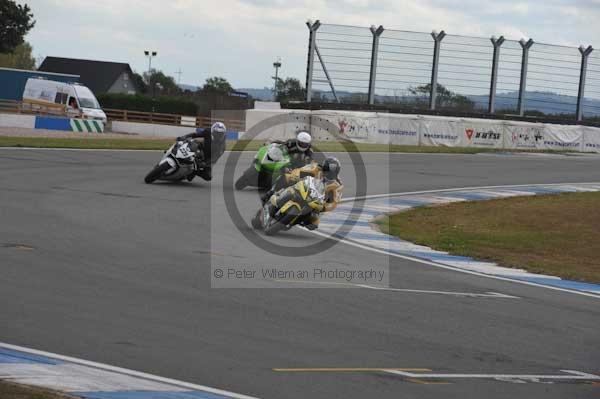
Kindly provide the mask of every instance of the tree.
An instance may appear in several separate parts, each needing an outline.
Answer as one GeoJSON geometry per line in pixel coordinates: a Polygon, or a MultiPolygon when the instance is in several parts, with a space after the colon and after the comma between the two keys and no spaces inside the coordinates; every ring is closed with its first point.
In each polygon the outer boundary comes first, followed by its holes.
{"type": "Polygon", "coordinates": [[[146,94],[148,90],[148,88],[143,76],[136,72],[134,72],[132,76],[132,79],[135,86],[141,94],[146,94]]]}
{"type": "MultiPolygon", "coordinates": [[[[474,110],[475,103],[467,97],[463,95],[452,92],[444,86],[438,83],[437,86],[437,105],[442,108],[456,108],[462,110],[474,110]]],[[[409,88],[409,92],[415,96],[421,97],[430,95],[431,89],[431,84],[427,84],[421,86],[409,88]]]]}
{"type": "Polygon", "coordinates": [[[148,92],[154,95],[165,94],[169,95],[178,94],[182,91],[181,90],[175,81],[173,77],[165,75],[162,71],[153,69],[148,72],[144,72],[143,79],[146,83],[148,92]]]}
{"type": "Polygon", "coordinates": [[[278,79],[276,86],[277,90],[277,101],[281,102],[300,101],[304,101],[306,97],[306,91],[299,80],[294,78],[287,78],[284,80],[278,79]]]}
{"type": "Polygon", "coordinates": [[[229,82],[225,79],[221,77],[212,77],[207,79],[202,89],[203,91],[212,92],[216,92],[226,94],[228,94],[233,91],[233,89],[229,82]]]}
{"type": "Polygon", "coordinates": [[[14,51],[10,53],[4,54],[0,54],[0,67],[31,70],[35,68],[35,59],[32,55],[32,49],[31,45],[27,42],[23,42],[23,43],[15,47],[14,51]]]}
{"type": "Polygon", "coordinates": [[[31,10],[27,4],[23,5],[18,5],[12,0],[0,0],[0,54],[10,53],[14,51],[16,47],[23,43],[23,38],[29,30],[33,28],[35,24],[31,10]]]}

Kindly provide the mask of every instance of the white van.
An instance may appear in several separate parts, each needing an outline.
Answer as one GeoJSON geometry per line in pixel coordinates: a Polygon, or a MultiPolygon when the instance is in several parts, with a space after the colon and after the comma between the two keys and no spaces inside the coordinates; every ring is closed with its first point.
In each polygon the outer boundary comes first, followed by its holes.
{"type": "Polygon", "coordinates": [[[50,112],[65,113],[70,117],[74,117],[101,121],[106,124],[107,118],[104,112],[101,108],[96,98],[90,89],[77,83],[68,83],[37,78],[29,78],[26,83],[23,95],[23,108],[31,110],[49,110],[50,112]]]}

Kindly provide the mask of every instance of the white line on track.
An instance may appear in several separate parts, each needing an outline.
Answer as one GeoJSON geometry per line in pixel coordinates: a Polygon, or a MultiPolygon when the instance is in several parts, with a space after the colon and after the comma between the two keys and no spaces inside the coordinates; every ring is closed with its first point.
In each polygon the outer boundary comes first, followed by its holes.
{"type": "Polygon", "coordinates": [[[583,372],[572,370],[560,370],[563,372],[568,374],[547,375],[543,374],[455,374],[433,373],[415,373],[406,371],[394,370],[384,370],[385,372],[411,378],[438,379],[494,379],[517,380],[575,380],[600,381],[600,376],[583,372]]]}
{"type": "Polygon", "coordinates": [[[375,290],[410,293],[443,295],[459,297],[486,298],[511,299],[520,299],[520,297],[494,292],[477,293],[461,292],[428,290],[406,289],[381,286],[374,286],[366,284],[361,284],[337,282],[307,281],[287,280],[277,279],[272,281],[274,281],[287,283],[325,285],[341,285],[341,286],[375,290]]]}

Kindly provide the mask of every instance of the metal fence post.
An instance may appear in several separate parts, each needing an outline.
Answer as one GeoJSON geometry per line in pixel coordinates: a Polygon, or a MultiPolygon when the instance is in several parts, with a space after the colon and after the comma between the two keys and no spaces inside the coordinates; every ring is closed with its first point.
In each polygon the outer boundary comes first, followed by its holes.
{"type": "Polygon", "coordinates": [[[384,30],[383,26],[380,25],[377,29],[374,25],[369,28],[373,36],[370,69],[369,89],[368,96],[368,102],[370,106],[374,104],[377,64],[379,41],[380,37],[384,30]]]}
{"type": "Polygon", "coordinates": [[[500,36],[498,39],[494,35],[490,39],[493,45],[493,53],[492,68],[489,99],[488,109],[488,113],[493,114],[495,111],[495,103],[497,83],[498,74],[498,70],[500,51],[501,46],[505,40],[504,36],[500,36]]]}
{"type": "Polygon", "coordinates": [[[316,40],[316,34],[318,29],[321,25],[320,21],[318,20],[313,23],[309,19],[306,24],[309,30],[309,41],[307,63],[306,88],[306,102],[311,102],[312,98],[312,91],[313,71],[314,59],[316,40]]]}
{"type": "Polygon", "coordinates": [[[431,77],[430,100],[429,106],[430,110],[435,110],[436,106],[437,91],[438,69],[439,61],[439,57],[441,42],[446,35],[443,30],[438,33],[434,31],[430,34],[434,40],[434,46],[433,61],[431,77]]]}
{"type": "Polygon", "coordinates": [[[582,46],[578,47],[581,54],[581,63],[579,84],[577,102],[576,114],[576,118],[577,122],[582,121],[583,117],[583,105],[584,95],[586,80],[587,71],[588,57],[593,50],[593,48],[591,45],[586,48],[582,46]]]}
{"type": "Polygon", "coordinates": [[[518,105],[517,109],[520,116],[524,116],[525,100],[526,86],[528,67],[528,60],[529,50],[534,43],[533,39],[530,39],[526,42],[523,38],[519,42],[522,48],[522,57],[521,68],[520,83],[519,92],[518,105]]]}

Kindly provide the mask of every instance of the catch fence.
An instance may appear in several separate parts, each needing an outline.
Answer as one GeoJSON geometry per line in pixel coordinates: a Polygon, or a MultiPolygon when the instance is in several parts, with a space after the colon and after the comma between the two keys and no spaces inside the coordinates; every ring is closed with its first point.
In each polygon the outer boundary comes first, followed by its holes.
{"type": "Polygon", "coordinates": [[[502,36],[487,38],[447,34],[443,31],[428,33],[386,29],[382,26],[363,27],[315,23],[308,21],[309,41],[306,83],[307,91],[307,102],[396,106],[413,110],[442,111],[504,115],[560,116],[578,121],[588,118],[600,118],[600,51],[594,51],[593,47],[572,47],[539,43],[532,39],[508,40],[502,36]]]}

